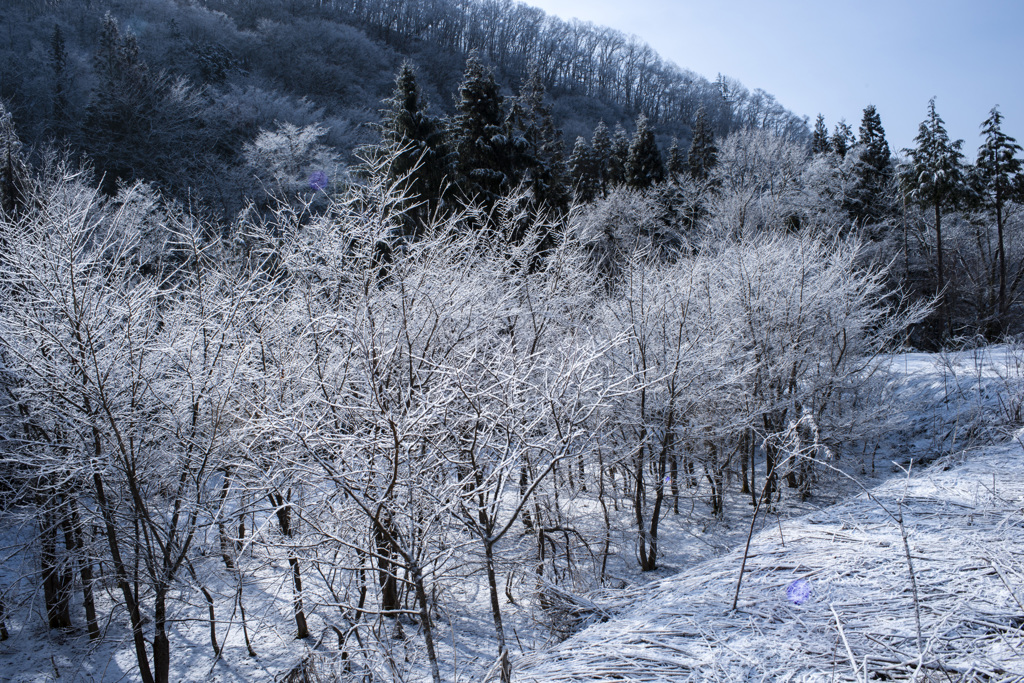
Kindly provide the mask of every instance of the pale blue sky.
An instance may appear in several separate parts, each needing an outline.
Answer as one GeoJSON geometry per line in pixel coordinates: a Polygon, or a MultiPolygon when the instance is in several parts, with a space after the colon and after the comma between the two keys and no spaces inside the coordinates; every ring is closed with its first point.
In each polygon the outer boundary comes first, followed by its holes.
{"type": "Polygon", "coordinates": [[[576,17],[639,36],[665,58],[712,79],[720,72],[739,80],[751,90],[759,87],[773,94],[786,107],[813,120],[820,111],[830,129],[843,117],[856,131],[864,106],[875,103],[893,150],[911,145],[932,96],[952,138],[963,138],[965,155],[973,162],[980,141],[979,126],[996,103],[1005,117],[1004,129],[1024,145],[1024,0],[525,0],[565,19],[576,17]]]}

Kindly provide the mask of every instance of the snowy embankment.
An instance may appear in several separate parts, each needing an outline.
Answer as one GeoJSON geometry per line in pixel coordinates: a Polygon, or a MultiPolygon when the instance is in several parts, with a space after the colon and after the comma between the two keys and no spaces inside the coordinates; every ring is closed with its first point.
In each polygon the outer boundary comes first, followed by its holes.
{"type": "MultiPolygon", "coordinates": [[[[850,680],[1024,681],[1024,432],[998,439],[999,444],[943,456],[926,467],[918,467],[848,501],[814,513],[768,525],[752,538],[737,608],[732,608],[744,547],[637,590],[633,606],[606,623],[596,625],[549,650],[521,656],[515,664],[519,681],[850,680]],[[787,588],[797,579],[810,583],[811,596],[799,605],[788,599],[787,588]],[[910,552],[909,563],[898,520],[901,516],[910,552]]],[[[1022,399],[996,390],[1005,377],[1006,361],[989,351],[982,365],[971,352],[937,358],[914,353],[899,359],[892,370],[907,374],[911,396],[940,393],[946,408],[928,408],[912,415],[924,435],[933,428],[945,429],[950,440],[993,422],[981,418],[1022,399]]]]}

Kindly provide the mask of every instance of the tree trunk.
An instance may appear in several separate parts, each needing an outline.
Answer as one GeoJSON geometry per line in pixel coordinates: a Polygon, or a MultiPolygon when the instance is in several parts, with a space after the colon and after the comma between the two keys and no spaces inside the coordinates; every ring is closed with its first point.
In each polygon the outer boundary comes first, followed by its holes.
{"type": "Polygon", "coordinates": [[[941,205],[937,201],[934,206],[936,242],[937,284],[938,294],[940,298],[940,309],[943,320],[943,324],[946,329],[946,334],[951,334],[951,321],[947,295],[945,291],[945,280],[941,222],[941,205]]]}
{"type": "Polygon", "coordinates": [[[155,678],[155,683],[169,683],[169,672],[170,654],[169,641],[166,631],[166,600],[167,586],[160,582],[155,591],[154,600],[154,620],[153,659],[155,678]]]}
{"type": "Polygon", "coordinates": [[[70,494],[67,499],[68,511],[64,524],[65,544],[70,552],[74,554],[79,565],[82,584],[83,604],[86,615],[87,630],[91,641],[99,640],[101,634],[98,624],[93,589],[92,560],[86,556],[82,534],[81,522],[74,496],[70,494]]]}
{"type": "Polygon", "coordinates": [[[381,513],[379,522],[373,525],[374,531],[380,589],[381,593],[381,608],[384,615],[390,617],[397,617],[401,606],[398,585],[397,573],[399,566],[395,561],[396,553],[390,540],[394,535],[395,529],[389,512],[385,509],[381,513]]]}
{"type": "MultiPolygon", "coordinates": [[[[106,496],[102,478],[98,472],[93,472],[93,481],[96,497],[104,522],[105,531],[114,567],[116,580],[121,591],[129,614],[139,671],[143,683],[155,683],[152,671],[150,667],[140,611],[130,584],[127,569],[121,556],[116,524],[106,496]]],[[[99,435],[94,433],[95,449],[100,449],[99,435]]]]}
{"type": "Polygon", "coordinates": [[[40,555],[45,604],[48,626],[52,629],[71,628],[70,605],[70,577],[57,558],[57,522],[55,512],[50,508],[51,503],[40,495],[40,555]]]}
{"type": "Polygon", "coordinates": [[[502,620],[499,595],[497,585],[496,574],[494,566],[493,545],[490,541],[484,539],[485,561],[492,613],[499,650],[499,658],[502,662],[501,669],[501,683],[508,683],[511,679],[511,673],[502,620]]]}
{"type": "Polygon", "coordinates": [[[996,204],[997,230],[997,258],[999,271],[998,280],[998,313],[997,330],[1000,335],[1006,328],[1007,303],[1006,298],[1006,270],[1004,244],[1004,231],[1002,209],[1002,199],[997,189],[996,204]]]}
{"type": "MultiPolygon", "coordinates": [[[[290,546],[288,552],[288,560],[291,570],[293,586],[293,608],[297,631],[296,639],[303,639],[308,637],[309,633],[304,611],[300,565],[299,560],[290,546]]],[[[290,495],[292,491],[288,490],[287,497],[276,491],[272,491],[268,494],[272,503],[275,507],[275,511],[283,535],[292,538],[290,495]]]]}

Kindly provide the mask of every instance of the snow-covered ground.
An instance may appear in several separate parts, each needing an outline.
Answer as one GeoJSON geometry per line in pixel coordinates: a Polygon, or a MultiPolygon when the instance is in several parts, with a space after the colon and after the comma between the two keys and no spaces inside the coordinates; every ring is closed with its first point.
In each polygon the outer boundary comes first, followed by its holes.
{"type": "MultiPolygon", "coordinates": [[[[504,604],[517,681],[815,680],[886,680],[928,676],[933,680],[1024,680],[1024,436],[1008,426],[1020,423],[1024,391],[1024,353],[1019,347],[1001,346],[949,354],[901,354],[884,360],[886,371],[901,379],[898,427],[876,453],[840,460],[823,494],[803,503],[789,499],[778,513],[758,514],[736,610],[732,606],[753,508],[732,486],[723,520],[710,521],[703,492],[686,498],[662,525],[660,570],[642,575],[636,568],[628,504],[613,514],[616,530],[604,588],[586,577],[561,583],[577,591],[560,597],[576,611],[574,628],[600,620],[558,644],[551,633],[552,613],[539,607],[530,570],[507,562],[498,569],[516,603],[504,604]],[[785,591],[797,579],[810,584],[811,597],[797,606],[785,591]],[[911,555],[908,563],[898,520],[901,514],[911,555]]],[[[217,601],[223,657],[214,663],[202,601],[176,623],[172,636],[172,681],[279,681],[314,648],[326,624],[320,613],[309,617],[315,637],[306,642],[293,639],[287,563],[271,555],[248,563],[242,577],[225,572],[215,556],[199,574],[217,601]],[[248,628],[258,656],[248,657],[233,592],[243,579],[248,628]]],[[[38,595],[6,615],[10,638],[0,644],[0,681],[135,681],[134,654],[120,612],[105,626],[105,641],[91,647],[82,633],[61,634],[45,629],[38,595]]],[[[483,577],[453,561],[446,570],[450,578],[465,570],[464,580],[444,596],[436,616],[438,652],[445,681],[481,681],[494,660],[493,629],[483,577]]],[[[420,634],[408,623],[402,636],[387,628],[371,632],[392,656],[380,666],[395,680],[427,680],[420,634]]],[[[583,499],[572,513],[578,525],[600,516],[583,499]]],[[[6,566],[9,575],[31,575],[30,558],[6,566]]],[[[14,530],[6,530],[6,543],[15,546],[14,530]]]]}
{"type": "Polygon", "coordinates": [[[1024,432],[999,431],[1022,399],[1017,353],[1006,346],[944,355],[906,354],[892,359],[892,369],[909,380],[902,392],[911,426],[909,448],[931,462],[927,467],[913,467],[844,502],[800,517],[778,520],[753,535],[736,609],[732,608],[744,552],[743,547],[636,590],[634,606],[550,649],[522,656],[516,663],[520,681],[849,680],[1024,681],[1024,432]],[[798,580],[810,585],[810,599],[793,601],[786,590],[798,580]],[[965,449],[956,445],[976,443],[985,429],[996,430],[990,445],[965,449]]]}

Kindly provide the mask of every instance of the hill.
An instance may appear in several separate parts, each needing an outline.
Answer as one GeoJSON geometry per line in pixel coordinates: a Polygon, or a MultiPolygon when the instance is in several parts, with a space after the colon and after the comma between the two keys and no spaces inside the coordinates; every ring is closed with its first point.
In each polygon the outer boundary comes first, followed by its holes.
{"type": "Polygon", "coordinates": [[[806,122],[784,109],[769,95],[721,76],[715,83],[664,60],[642,41],[611,29],[549,17],[541,10],[508,0],[369,1],[349,2],[293,1],[66,0],[55,3],[13,0],[0,8],[0,21],[8,30],[0,48],[0,94],[25,141],[36,148],[48,141],[62,141],[91,158],[99,174],[130,180],[148,180],[181,198],[198,196],[229,213],[256,190],[243,151],[261,132],[283,124],[323,127],[323,142],[350,165],[353,149],[376,139],[372,126],[403,62],[413,63],[434,114],[451,115],[468,53],[475,51],[496,70],[498,81],[510,94],[535,69],[551,96],[553,117],[569,144],[579,135],[589,137],[599,120],[628,127],[641,112],[655,124],[664,149],[673,135],[688,144],[696,111],[703,106],[718,136],[749,125],[806,138],[806,122]],[[119,28],[112,34],[106,16],[119,28]]]}

